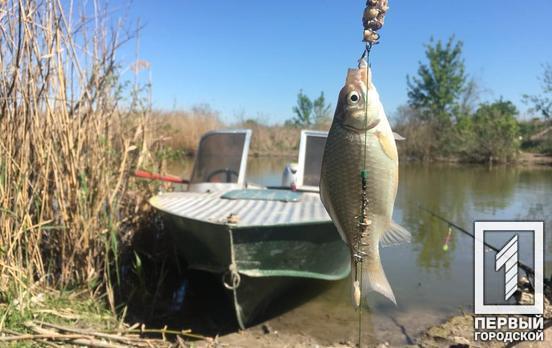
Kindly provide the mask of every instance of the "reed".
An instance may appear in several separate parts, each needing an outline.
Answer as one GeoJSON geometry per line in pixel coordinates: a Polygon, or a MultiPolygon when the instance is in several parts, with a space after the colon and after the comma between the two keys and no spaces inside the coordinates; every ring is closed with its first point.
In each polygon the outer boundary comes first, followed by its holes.
{"type": "Polygon", "coordinates": [[[251,129],[253,134],[251,144],[250,154],[254,156],[296,156],[298,150],[300,139],[300,133],[301,129],[293,126],[277,125],[266,125],[257,121],[249,120],[238,124],[239,128],[246,128],[251,129]]]}
{"type": "MultiPolygon", "coordinates": [[[[168,111],[153,111],[152,124],[156,133],[164,135],[160,140],[165,150],[171,149],[168,157],[178,157],[194,154],[200,139],[203,134],[211,130],[229,128],[242,128],[251,129],[253,133],[250,154],[254,156],[292,156],[297,154],[300,138],[300,128],[293,125],[287,125],[277,124],[269,125],[253,119],[243,120],[228,124],[221,121],[219,114],[207,105],[199,105],[188,110],[168,111]]],[[[317,124],[308,128],[323,130],[329,130],[329,124],[317,124]]]]}
{"type": "Polygon", "coordinates": [[[97,1],[86,3],[87,8],[73,8],[69,3],[58,0],[8,0],[1,3],[0,16],[0,304],[18,302],[20,312],[32,305],[32,293],[43,287],[66,287],[87,285],[90,290],[105,293],[114,310],[113,292],[108,279],[117,279],[116,264],[121,240],[137,223],[134,218],[141,199],[127,195],[130,184],[128,171],[147,160],[149,111],[137,88],[132,90],[130,101],[124,102],[121,96],[123,89],[116,53],[120,46],[133,37],[133,33],[123,34],[123,23],[108,16],[108,9],[97,1]]]}
{"type": "Polygon", "coordinates": [[[155,111],[152,118],[153,122],[153,126],[159,134],[163,134],[163,143],[166,147],[183,152],[188,155],[193,154],[201,136],[206,132],[224,127],[218,113],[210,108],[208,105],[199,105],[187,110],[161,111],[155,111]]]}

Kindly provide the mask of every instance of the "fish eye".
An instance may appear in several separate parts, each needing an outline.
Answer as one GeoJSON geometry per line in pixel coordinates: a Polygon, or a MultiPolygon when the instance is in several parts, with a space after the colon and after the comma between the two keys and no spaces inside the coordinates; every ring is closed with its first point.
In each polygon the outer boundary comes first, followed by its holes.
{"type": "Polygon", "coordinates": [[[358,92],[354,91],[353,91],[349,93],[347,97],[348,104],[353,105],[358,103],[360,99],[358,92]]]}

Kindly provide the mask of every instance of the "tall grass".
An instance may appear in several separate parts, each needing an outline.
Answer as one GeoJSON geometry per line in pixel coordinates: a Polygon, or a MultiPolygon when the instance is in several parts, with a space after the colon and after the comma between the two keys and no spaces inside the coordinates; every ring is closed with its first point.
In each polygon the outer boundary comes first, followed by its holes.
{"type": "MultiPolygon", "coordinates": [[[[242,128],[251,129],[253,133],[251,145],[250,154],[255,156],[296,155],[298,150],[301,128],[294,125],[283,125],[279,124],[269,125],[254,119],[241,120],[234,123],[225,123],[221,121],[219,114],[207,105],[199,105],[188,110],[170,111],[157,111],[153,113],[152,122],[155,132],[164,135],[160,138],[165,150],[171,149],[171,155],[191,155],[195,153],[197,146],[202,135],[210,130],[229,128],[242,128]]],[[[308,128],[323,130],[328,130],[331,124],[317,124],[308,128]]]]}
{"type": "Polygon", "coordinates": [[[120,46],[133,35],[121,35],[122,23],[110,19],[104,6],[96,1],[86,3],[87,8],[72,8],[60,0],[9,0],[2,3],[0,11],[0,232],[0,303],[18,298],[19,311],[26,297],[39,287],[65,287],[86,284],[92,289],[106,291],[111,304],[114,297],[106,279],[115,278],[112,265],[116,260],[123,227],[132,226],[127,217],[136,211],[136,203],[126,195],[129,185],[129,170],[144,161],[148,140],[148,110],[136,99],[139,93],[131,93],[133,100],[122,105],[122,90],[116,53],[120,46]]]}
{"type": "Polygon", "coordinates": [[[279,155],[290,156],[297,155],[300,139],[300,133],[301,129],[296,127],[281,125],[273,125],[269,126],[253,120],[250,120],[239,123],[238,127],[251,129],[253,134],[251,144],[251,149],[250,153],[255,156],[279,155]]]}
{"type": "Polygon", "coordinates": [[[189,154],[193,153],[202,134],[212,130],[224,127],[217,112],[213,110],[207,105],[198,105],[186,111],[181,110],[173,111],[155,111],[153,117],[153,125],[159,134],[163,135],[163,143],[170,148],[183,151],[189,154]]]}

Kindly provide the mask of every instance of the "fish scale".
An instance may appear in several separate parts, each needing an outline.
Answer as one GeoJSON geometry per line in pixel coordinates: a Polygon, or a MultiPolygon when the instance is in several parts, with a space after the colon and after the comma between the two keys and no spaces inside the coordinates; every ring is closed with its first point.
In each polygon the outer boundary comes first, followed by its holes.
{"type": "MultiPolygon", "coordinates": [[[[354,243],[359,237],[358,223],[360,214],[362,192],[360,174],[363,169],[363,158],[364,136],[360,134],[353,134],[337,126],[331,129],[327,142],[326,151],[328,159],[323,167],[322,180],[328,195],[334,197],[335,206],[334,210],[339,219],[341,226],[341,231],[353,231],[343,236],[353,252],[355,247],[354,243]],[[346,154],[342,154],[342,149],[349,149],[346,154]],[[335,184],[338,180],[341,184],[335,184]]],[[[369,133],[366,143],[366,166],[368,173],[366,192],[368,198],[366,210],[366,219],[373,221],[390,216],[388,199],[389,195],[385,187],[387,183],[377,179],[389,177],[392,173],[381,165],[381,161],[392,161],[377,155],[381,150],[376,135],[369,133]]],[[[369,237],[378,237],[377,232],[373,230],[374,224],[368,226],[367,232],[369,237]]],[[[362,241],[369,243],[373,241],[366,238],[362,241]]],[[[362,250],[369,253],[371,250],[362,250]]]]}

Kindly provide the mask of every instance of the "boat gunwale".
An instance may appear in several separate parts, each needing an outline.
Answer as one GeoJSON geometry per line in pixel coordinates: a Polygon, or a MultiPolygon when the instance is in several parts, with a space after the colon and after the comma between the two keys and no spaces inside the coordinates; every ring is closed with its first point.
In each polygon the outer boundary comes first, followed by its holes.
{"type": "Polygon", "coordinates": [[[156,210],[157,210],[163,213],[184,219],[199,222],[216,226],[227,226],[229,229],[234,230],[254,228],[272,228],[276,227],[297,226],[308,226],[320,224],[321,225],[329,224],[333,224],[332,220],[316,220],[301,222],[290,223],[272,224],[267,225],[255,224],[248,225],[232,224],[225,222],[220,222],[201,219],[193,218],[192,217],[179,215],[162,209],[154,206],[156,210]]]}
{"type": "MultiPolygon", "coordinates": [[[[291,270],[276,270],[272,269],[262,270],[255,270],[247,269],[243,270],[238,267],[237,271],[241,274],[253,278],[282,277],[303,278],[323,280],[332,281],[346,278],[350,273],[350,267],[347,272],[334,276],[316,272],[291,270]]],[[[217,274],[224,274],[228,269],[219,269],[219,268],[196,264],[190,264],[186,266],[190,269],[217,274]]]]}

